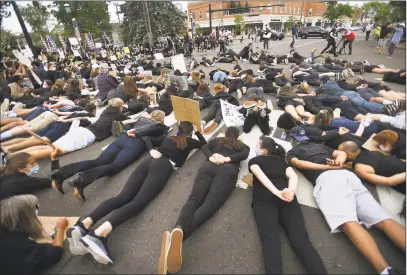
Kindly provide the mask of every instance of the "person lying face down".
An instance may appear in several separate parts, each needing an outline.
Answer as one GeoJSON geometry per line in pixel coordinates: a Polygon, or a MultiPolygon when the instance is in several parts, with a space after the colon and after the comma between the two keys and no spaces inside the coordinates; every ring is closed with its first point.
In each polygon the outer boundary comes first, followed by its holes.
{"type": "Polygon", "coordinates": [[[347,154],[348,160],[352,161],[355,173],[362,179],[366,180],[371,183],[378,185],[389,186],[403,194],[406,194],[406,167],[404,162],[394,156],[388,156],[378,151],[370,151],[363,148],[353,142],[349,141],[340,144],[339,149],[347,154]]]}

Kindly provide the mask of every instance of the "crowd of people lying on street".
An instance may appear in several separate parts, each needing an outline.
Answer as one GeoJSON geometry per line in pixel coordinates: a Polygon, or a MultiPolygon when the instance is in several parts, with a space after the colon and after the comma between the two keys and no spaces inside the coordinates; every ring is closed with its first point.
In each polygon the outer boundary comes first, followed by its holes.
{"type": "MultiPolygon", "coordinates": [[[[61,257],[65,229],[71,253],[75,255],[91,254],[97,262],[104,264],[114,263],[114,256],[108,251],[107,238],[115,231],[120,231],[120,225],[139,214],[163,189],[174,171],[182,168],[192,150],[201,149],[207,159],[198,172],[190,194],[172,228],[163,233],[158,269],[158,274],[177,273],[182,268],[182,244],[201,225],[218,211],[231,194],[237,182],[241,163],[249,157],[250,147],[240,140],[240,130],[233,126],[227,127],[223,137],[209,138],[221,125],[223,119],[221,100],[237,106],[244,117],[243,133],[250,133],[256,124],[262,132],[254,149],[256,156],[249,160],[248,167],[253,176],[253,208],[263,251],[266,274],[282,274],[282,258],[280,250],[279,227],[283,227],[295,252],[310,274],[327,274],[325,264],[309,239],[300,206],[296,197],[299,171],[314,187],[313,195],[333,234],[342,231],[380,274],[392,274],[397,271],[382,255],[374,239],[365,228],[377,227],[405,254],[405,228],[393,219],[362,183],[388,187],[406,195],[406,157],[405,92],[394,90],[387,83],[405,84],[405,69],[390,69],[380,64],[374,65],[365,60],[349,61],[318,54],[316,49],[304,57],[294,50],[282,56],[253,51],[251,43],[237,53],[230,49],[212,58],[191,59],[187,74],[173,69],[170,63],[157,63],[144,57],[133,56],[132,61],[114,66],[102,61],[92,64],[87,61],[80,65],[50,62],[43,68],[41,63],[34,61],[32,69],[42,81],[41,87],[26,67],[15,60],[6,60],[1,95],[1,135],[2,167],[0,197],[1,210],[0,227],[0,261],[6,274],[35,274],[59,261],[61,257]],[[92,200],[85,193],[86,188],[100,178],[114,176],[139,159],[145,153],[150,154],[133,171],[119,194],[103,202],[90,213],[83,213],[81,218],[73,227],[67,228],[67,219],[57,222],[53,244],[41,244],[34,241],[44,234],[37,216],[38,200],[33,194],[38,190],[52,187],[62,195],[68,190],[67,181],[73,186],[74,196],[81,201],[92,200]],[[203,111],[201,126],[185,121],[179,122],[175,125],[165,125],[165,119],[173,113],[171,95],[196,100],[203,111]],[[60,166],[58,157],[85,148],[113,135],[117,138],[96,158],[60,166]],[[269,115],[274,109],[269,96],[277,98],[277,105],[285,112],[277,119],[277,126],[284,131],[281,139],[291,142],[293,148],[287,152],[272,136],[269,115]],[[52,164],[49,178],[35,177],[40,168],[37,160],[50,157],[52,164]],[[373,82],[365,80],[363,73],[381,74],[383,81],[373,82]],[[244,61],[259,65],[259,70],[243,69],[244,61]],[[362,147],[373,136],[374,151],[362,147]],[[225,70],[221,64],[235,62],[232,72],[225,70]],[[207,76],[198,66],[214,67],[207,76]],[[290,73],[278,67],[280,63],[290,64],[290,73]],[[169,130],[172,126],[178,129],[175,134],[169,130]],[[354,81],[347,80],[361,73],[354,81]],[[94,225],[101,220],[105,220],[98,226],[94,225]]],[[[405,216],[405,203],[400,215],[405,216]]]]}

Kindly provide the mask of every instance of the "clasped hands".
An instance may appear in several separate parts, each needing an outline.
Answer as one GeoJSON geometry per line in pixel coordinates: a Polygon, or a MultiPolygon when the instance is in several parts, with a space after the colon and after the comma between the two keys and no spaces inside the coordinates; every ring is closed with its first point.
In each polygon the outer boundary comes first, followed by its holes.
{"type": "Polygon", "coordinates": [[[209,159],[212,163],[219,165],[229,161],[227,160],[230,158],[225,157],[222,155],[216,153],[212,155],[209,159]]]}

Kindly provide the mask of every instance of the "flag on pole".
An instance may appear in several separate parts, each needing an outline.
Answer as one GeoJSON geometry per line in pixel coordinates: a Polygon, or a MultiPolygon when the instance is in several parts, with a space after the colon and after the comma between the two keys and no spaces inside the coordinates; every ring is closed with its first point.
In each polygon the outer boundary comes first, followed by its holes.
{"type": "Polygon", "coordinates": [[[51,51],[50,50],[50,48],[48,44],[46,39],[44,39],[44,38],[41,34],[41,41],[43,45],[47,52],[51,51]]]}
{"type": "Polygon", "coordinates": [[[89,49],[94,50],[95,48],[95,44],[91,35],[92,34],[87,33],[89,34],[85,34],[86,41],[89,49]]]}
{"type": "Polygon", "coordinates": [[[47,39],[50,47],[50,50],[53,52],[58,52],[58,48],[56,44],[55,39],[52,35],[47,35],[47,39]]]}
{"type": "Polygon", "coordinates": [[[75,34],[76,37],[79,42],[83,39],[81,39],[81,35],[80,33],[78,24],[75,18],[73,18],[72,21],[73,26],[75,34]]]}

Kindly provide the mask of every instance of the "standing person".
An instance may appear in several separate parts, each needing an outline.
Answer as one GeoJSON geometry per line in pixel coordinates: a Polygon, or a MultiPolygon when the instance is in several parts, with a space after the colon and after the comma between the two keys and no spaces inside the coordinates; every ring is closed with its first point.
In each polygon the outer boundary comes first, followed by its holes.
{"type": "Polygon", "coordinates": [[[216,36],[215,31],[212,31],[212,32],[210,36],[210,46],[211,50],[215,50],[216,48],[216,36]]]}
{"type": "Polygon", "coordinates": [[[336,34],[336,30],[335,26],[333,26],[328,34],[327,41],[328,42],[326,47],[321,51],[321,55],[332,46],[332,52],[334,53],[334,57],[336,57],[338,56],[336,52],[336,41],[337,39],[336,34]]]}
{"type": "Polygon", "coordinates": [[[158,270],[158,274],[166,274],[167,268],[172,274],[178,272],[182,266],[182,243],[201,225],[216,213],[225,202],[235,187],[237,181],[240,168],[240,162],[244,160],[248,157],[250,150],[245,144],[238,140],[239,134],[239,130],[235,127],[228,127],[225,133],[225,137],[215,138],[202,147],[202,151],[207,159],[207,160],[199,170],[197,175],[190,195],[183,207],[174,228],[171,232],[165,231],[162,238],[162,246],[158,270]]]}
{"type": "Polygon", "coordinates": [[[225,43],[227,34],[225,30],[223,29],[222,28],[219,32],[219,37],[218,41],[220,46],[220,51],[221,53],[225,53],[226,51],[225,43]]]}
{"type": "Polygon", "coordinates": [[[372,28],[372,24],[367,24],[366,28],[366,32],[365,41],[368,41],[369,39],[372,28]]]}
{"type": "Polygon", "coordinates": [[[326,274],[327,272],[322,260],[310,241],[306,229],[302,212],[295,194],[298,182],[298,176],[286,161],[284,148],[276,143],[272,138],[262,137],[256,147],[256,156],[250,160],[248,165],[250,170],[253,174],[253,196],[252,205],[262,245],[263,254],[263,258],[266,274],[283,274],[279,230],[281,224],[295,252],[300,258],[310,275],[311,274],[326,274]]]}
{"type": "Polygon", "coordinates": [[[390,27],[395,30],[388,50],[388,57],[391,58],[393,57],[395,47],[400,41],[403,35],[404,31],[400,23],[396,25],[394,24],[390,27]]]}
{"type": "Polygon", "coordinates": [[[271,37],[271,32],[268,28],[267,26],[266,29],[264,33],[263,34],[263,49],[266,49],[266,47],[268,51],[269,48],[269,41],[271,37]]]}
{"type": "Polygon", "coordinates": [[[354,41],[356,36],[354,32],[350,30],[341,29],[342,39],[344,39],[344,40],[342,48],[337,52],[340,53],[345,49],[347,44],[349,44],[349,48],[348,55],[351,55],[352,53],[352,45],[354,41]]]}
{"type": "Polygon", "coordinates": [[[298,39],[298,30],[299,24],[297,23],[298,24],[294,24],[292,28],[292,43],[290,45],[291,48],[293,48],[295,43],[295,40],[298,39]]]}
{"type": "Polygon", "coordinates": [[[256,35],[255,40],[257,49],[259,46],[259,41],[260,41],[263,34],[263,31],[260,29],[262,28],[256,27],[256,35]]]}
{"type": "Polygon", "coordinates": [[[135,169],[130,176],[120,194],[105,201],[101,204],[81,221],[74,226],[68,229],[67,236],[70,246],[71,253],[75,255],[84,255],[90,252],[96,261],[103,264],[113,263],[107,244],[107,239],[111,232],[124,222],[137,215],[162,191],[174,170],[184,164],[190,152],[195,149],[201,148],[206,142],[205,138],[198,132],[195,133],[199,140],[192,139],[193,129],[193,125],[188,122],[180,122],[177,136],[172,136],[165,139],[158,150],[154,150],[151,157],[147,158],[140,164],[135,169]],[[95,230],[90,228],[101,219],[111,213],[113,212],[106,221],[95,230]]]}
{"type": "Polygon", "coordinates": [[[378,47],[378,53],[380,54],[384,54],[385,47],[387,43],[390,33],[390,23],[386,22],[388,23],[383,24],[381,27],[379,38],[378,47]]]}

